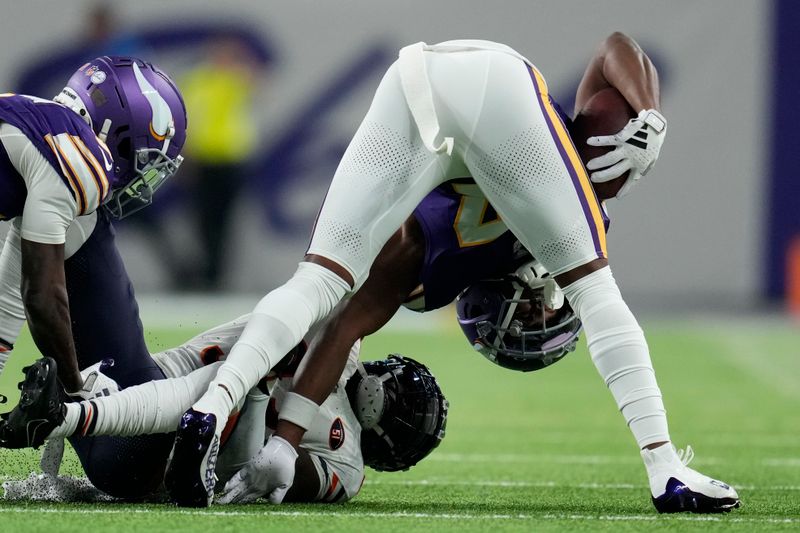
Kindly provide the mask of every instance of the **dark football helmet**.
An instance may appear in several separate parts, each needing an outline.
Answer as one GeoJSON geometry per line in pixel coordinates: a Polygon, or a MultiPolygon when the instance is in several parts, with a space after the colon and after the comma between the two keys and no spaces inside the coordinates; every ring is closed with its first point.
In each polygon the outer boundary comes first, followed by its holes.
{"type": "Polygon", "coordinates": [[[481,281],[468,287],[459,295],[456,305],[457,319],[462,330],[473,347],[492,362],[506,368],[525,372],[538,370],[553,364],[575,348],[582,327],[580,321],[566,301],[557,310],[547,306],[543,287],[533,289],[515,277],[509,276],[501,279],[481,281]]]}
{"type": "Polygon", "coordinates": [[[360,363],[359,370],[348,382],[347,391],[351,405],[362,427],[361,446],[364,462],[368,466],[379,471],[395,471],[406,470],[415,465],[435,449],[444,437],[448,410],[448,403],[434,377],[424,365],[410,358],[394,354],[384,360],[360,363]]]}
{"type": "Polygon", "coordinates": [[[78,69],[69,80],[66,87],[53,99],[79,114],[91,127],[100,140],[107,145],[113,160],[112,193],[106,206],[115,217],[122,218],[150,204],[155,190],[177,171],[183,159],[180,153],[186,138],[186,110],[181,94],[174,82],[156,66],[133,57],[102,56],[94,59],[78,69]]]}

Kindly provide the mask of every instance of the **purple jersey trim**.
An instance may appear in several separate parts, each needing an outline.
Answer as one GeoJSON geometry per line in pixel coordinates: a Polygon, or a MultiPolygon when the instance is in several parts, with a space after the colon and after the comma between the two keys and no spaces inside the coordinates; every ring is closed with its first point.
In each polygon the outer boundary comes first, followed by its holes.
{"type": "Polygon", "coordinates": [[[0,220],[7,220],[13,218],[22,214],[23,208],[27,195],[27,191],[23,180],[16,170],[10,160],[2,142],[0,140],[0,220]]]}
{"type": "MultiPolygon", "coordinates": [[[[584,193],[582,186],[568,155],[559,139],[558,135],[547,111],[543,97],[543,92],[532,69],[526,63],[525,67],[530,75],[541,111],[549,130],[554,143],[556,145],[565,167],[568,171],[579,199],[588,225],[590,230],[597,255],[601,258],[605,257],[600,241],[597,228],[594,222],[589,204],[589,200],[584,193]]],[[[559,111],[560,107],[553,106],[559,111]]],[[[548,94],[546,97],[552,102],[548,94]]],[[[567,126],[562,124],[565,130],[567,126]]],[[[596,199],[593,200],[599,204],[596,199]]]]}
{"type": "Polygon", "coordinates": [[[506,231],[499,238],[484,244],[460,248],[454,226],[461,197],[448,183],[438,187],[426,196],[412,214],[421,226],[426,242],[426,252],[419,279],[424,291],[424,310],[428,311],[442,307],[452,302],[460,292],[468,286],[482,279],[497,277],[513,271],[515,267],[515,247],[516,239],[510,231],[506,231]]]}

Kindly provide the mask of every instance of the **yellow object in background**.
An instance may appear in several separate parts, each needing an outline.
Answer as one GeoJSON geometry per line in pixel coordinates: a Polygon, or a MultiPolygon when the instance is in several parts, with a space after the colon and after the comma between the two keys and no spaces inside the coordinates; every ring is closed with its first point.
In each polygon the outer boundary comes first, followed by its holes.
{"type": "Polygon", "coordinates": [[[199,66],[185,75],[180,84],[184,97],[190,123],[187,138],[187,150],[191,157],[199,163],[220,164],[245,162],[254,150],[258,129],[252,110],[253,96],[255,89],[251,73],[246,66],[233,63],[227,64],[221,60],[199,66]]]}

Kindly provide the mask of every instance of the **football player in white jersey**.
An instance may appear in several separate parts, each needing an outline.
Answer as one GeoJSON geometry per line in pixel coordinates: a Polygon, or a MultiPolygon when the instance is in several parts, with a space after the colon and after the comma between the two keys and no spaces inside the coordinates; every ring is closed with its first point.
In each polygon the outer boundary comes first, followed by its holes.
{"type": "MultiPolygon", "coordinates": [[[[356,496],[364,480],[364,464],[379,471],[407,470],[432,451],[443,438],[448,406],[435,379],[423,364],[395,354],[382,361],[359,363],[360,341],[351,347],[348,362],[331,395],[325,400],[301,443],[292,487],[285,501],[344,502],[356,496]]],[[[7,421],[0,422],[0,445],[7,448],[36,447],[51,439],[73,437],[73,441],[107,435],[131,437],[171,432],[185,409],[201,396],[250,317],[244,316],[200,334],[179,347],[152,355],[168,379],[153,380],[106,396],[73,403],[61,403],[53,362],[45,357],[26,369],[26,377],[21,386],[21,401],[7,421]]],[[[275,488],[268,464],[271,458],[263,452],[263,444],[273,434],[284,397],[291,388],[294,376],[302,372],[305,343],[300,344],[248,395],[227,423],[213,476],[219,489],[228,481],[220,503],[240,503],[271,495],[275,488]]],[[[16,498],[30,497],[37,491],[63,495],[73,480],[57,478],[53,469],[43,475],[6,483],[6,490],[16,498]]],[[[105,365],[100,363],[84,371],[85,376],[101,374],[105,365]]],[[[275,504],[284,500],[270,497],[275,504]]]]}
{"type": "MultiPolygon", "coordinates": [[[[431,46],[421,42],[404,48],[381,82],[369,110],[336,171],[317,220],[308,253],[291,280],[261,299],[241,337],[205,394],[183,417],[178,428],[173,461],[167,473],[167,486],[175,503],[184,506],[209,506],[214,493],[208,472],[215,461],[224,420],[251,388],[316,323],[326,317],[343,297],[363,285],[381,248],[431,189],[452,178],[471,176],[493,208],[526,249],[553,275],[584,327],[592,360],[610,389],[642,452],[656,505],[660,511],[723,512],[740,504],[735,490],[687,468],[671,443],[664,407],[643,333],[622,297],[608,265],[602,213],[585,168],[550,97],[544,77],[532,62],[508,46],[488,41],[451,41],[431,46]]],[[[613,148],[610,152],[587,163],[595,182],[623,178],[623,195],[654,165],[667,131],[667,121],[660,113],[658,77],[652,63],[633,40],[618,32],[605,40],[591,61],[577,93],[614,86],[638,114],[620,132],[591,140],[613,148]]],[[[329,392],[342,360],[313,361],[284,403],[277,434],[267,444],[276,475],[284,477],[274,497],[278,498],[291,483],[297,444],[329,392]]]]}

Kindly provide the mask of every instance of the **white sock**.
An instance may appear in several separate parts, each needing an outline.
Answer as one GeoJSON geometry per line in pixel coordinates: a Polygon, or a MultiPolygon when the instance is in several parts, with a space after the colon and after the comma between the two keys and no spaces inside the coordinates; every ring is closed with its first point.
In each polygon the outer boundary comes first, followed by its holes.
{"type": "Polygon", "coordinates": [[[582,321],[593,363],[607,384],[640,448],[658,442],[670,440],[665,410],[643,332],[623,300],[609,267],[605,267],[567,286],[563,290],[571,306],[582,321]]]}
{"type": "Polygon", "coordinates": [[[127,436],[172,432],[178,424],[182,415],[191,404],[198,399],[207,388],[222,363],[217,363],[199,369],[184,377],[152,381],[128,388],[108,396],[66,405],[67,410],[64,422],[51,433],[47,438],[66,437],[76,434],[82,436],[108,435],[127,436]]]}
{"type": "Polygon", "coordinates": [[[214,414],[218,420],[226,420],[234,406],[242,401],[249,390],[299,342],[313,325],[327,316],[350,288],[347,283],[327,268],[309,262],[301,262],[293,277],[285,284],[266,295],[257,305],[237,344],[233,348],[205,395],[192,407],[197,411],[214,414]]]}
{"type": "Polygon", "coordinates": [[[224,453],[220,453],[215,470],[219,483],[224,484],[254,457],[258,453],[265,443],[265,418],[269,397],[261,392],[258,388],[254,388],[247,396],[243,407],[228,439],[224,444],[224,453]]]}
{"type": "Polygon", "coordinates": [[[66,404],[65,420],[50,433],[47,438],[49,439],[60,438],[65,438],[71,436],[77,429],[81,413],[81,404],[84,401],[79,403],[72,403],[66,404]]]}
{"type": "Polygon", "coordinates": [[[227,356],[233,346],[238,340],[251,315],[247,314],[227,323],[217,326],[198,335],[180,346],[151,355],[168,378],[184,376],[203,366],[211,364],[227,356]]]}

